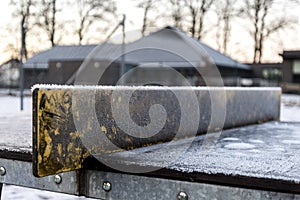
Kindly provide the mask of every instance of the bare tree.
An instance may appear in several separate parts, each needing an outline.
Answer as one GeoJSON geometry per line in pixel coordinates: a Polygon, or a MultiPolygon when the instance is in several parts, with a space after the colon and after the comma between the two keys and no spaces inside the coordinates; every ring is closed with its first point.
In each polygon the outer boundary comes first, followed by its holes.
{"type": "Polygon", "coordinates": [[[231,23],[233,18],[239,16],[241,13],[239,9],[235,5],[237,4],[237,0],[220,0],[215,3],[216,11],[216,13],[218,17],[217,24],[217,28],[216,32],[218,47],[219,45],[219,50],[223,52],[223,53],[227,53],[227,49],[230,37],[231,27],[231,23]]]}
{"type": "MultiPolygon", "coordinates": [[[[23,31],[23,35],[24,39],[23,43],[24,47],[23,52],[24,50],[24,56],[26,60],[28,57],[28,50],[26,40],[28,32],[30,29],[32,25],[29,21],[31,16],[32,16],[32,12],[31,10],[34,4],[33,0],[11,0],[10,4],[15,7],[14,14],[13,12],[13,17],[19,19],[20,21],[20,27],[22,27],[23,31]]],[[[21,30],[20,33],[21,35],[21,30]]]]}
{"type": "Polygon", "coordinates": [[[183,14],[184,4],[184,0],[170,0],[171,8],[171,18],[172,18],[174,22],[174,26],[182,30],[183,28],[183,14]]]}
{"type": "MultiPolygon", "coordinates": [[[[19,26],[18,28],[14,26],[9,26],[5,28],[5,29],[1,34],[1,38],[7,38],[8,35],[12,36],[8,39],[5,40],[7,44],[5,46],[3,50],[6,54],[8,54],[10,59],[19,58],[20,56],[20,47],[21,41],[19,36],[21,35],[20,33],[19,26]]],[[[28,48],[26,44],[26,49],[28,48]]],[[[29,52],[29,50],[25,51],[28,52],[29,52]]]]}
{"type": "Polygon", "coordinates": [[[199,9],[196,3],[196,6],[193,2],[193,0],[185,0],[186,5],[189,11],[189,13],[192,19],[192,23],[190,28],[190,32],[191,32],[193,37],[195,37],[196,33],[196,27],[197,23],[198,11],[199,9]]]}
{"type": "Polygon", "coordinates": [[[198,35],[198,39],[201,39],[203,37],[204,29],[204,19],[207,13],[211,7],[214,1],[215,0],[202,0],[200,1],[199,18],[199,22],[198,35]]]}
{"type": "Polygon", "coordinates": [[[143,20],[142,31],[141,31],[143,36],[144,36],[146,29],[146,28],[148,25],[148,14],[150,10],[153,6],[153,0],[147,0],[145,3],[145,5],[142,3],[139,4],[138,7],[144,8],[144,13],[143,20]]]}
{"type": "Polygon", "coordinates": [[[197,37],[200,40],[204,35],[204,25],[205,17],[207,13],[211,8],[211,7],[213,4],[214,0],[185,0],[186,7],[187,7],[189,11],[189,15],[191,16],[192,20],[191,27],[190,25],[190,30],[192,34],[193,37],[197,37]]]}
{"type": "Polygon", "coordinates": [[[116,7],[116,5],[114,1],[108,0],[94,1],[96,0],[78,0],[77,2],[76,0],[78,10],[79,22],[78,27],[77,25],[76,33],[78,36],[78,43],[81,44],[84,37],[89,30],[89,29],[92,25],[93,24],[98,21],[103,21],[108,22],[112,18],[108,18],[111,17],[115,15],[116,7]]]}
{"type": "Polygon", "coordinates": [[[36,25],[45,31],[50,42],[52,47],[56,45],[56,41],[55,39],[57,28],[57,22],[56,15],[58,11],[57,7],[57,3],[56,0],[41,0],[39,6],[40,11],[36,14],[37,20],[37,21],[36,25]]]}
{"type": "MultiPolygon", "coordinates": [[[[288,27],[296,22],[292,19],[288,19],[285,15],[279,16],[272,15],[272,10],[276,1],[274,0],[245,0],[245,6],[244,11],[250,20],[253,28],[250,32],[253,38],[254,44],[254,50],[253,63],[261,63],[264,49],[264,44],[267,38],[272,34],[278,31],[288,27]]],[[[285,1],[285,3],[289,3],[289,1],[285,1]]]]}
{"type": "Polygon", "coordinates": [[[143,36],[144,36],[147,29],[151,23],[150,19],[149,18],[149,12],[152,11],[156,10],[156,3],[159,1],[155,0],[139,0],[139,2],[137,6],[138,8],[142,8],[143,10],[143,23],[141,32],[143,36]]]}

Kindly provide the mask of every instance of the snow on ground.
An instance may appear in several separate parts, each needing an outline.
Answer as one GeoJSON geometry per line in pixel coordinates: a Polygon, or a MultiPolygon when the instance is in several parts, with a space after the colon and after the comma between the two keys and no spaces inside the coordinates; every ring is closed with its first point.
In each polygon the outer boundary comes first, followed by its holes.
{"type": "Polygon", "coordinates": [[[284,94],[282,95],[281,104],[281,121],[300,121],[300,95],[284,94]]]}
{"type": "MultiPolygon", "coordinates": [[[[2,193],[2,199],[5,200],[46,200],[44,199],[51,200],[57,199],[64,200],[79,200],[83,199],[87,200],[89,198],[81,197],[77,197],[70,195],[61,194],[52,192],[38,190],[15,186],[9,185],[4,185],[2,193]]],[[[25,115],[31,115],[31,97],[24,97],[24,111],[20,112],[20,98],[13,96],[7,96],[0,92],[0,115],[14,115],[18,114],[25,115]]],[[[281,121],[300,121],[300,95],[294,95],[282,94],[281,111],[281,121]]]]}
{"type": "Polygon", "coordinates": [[[39,190],[9,185],[4,185],[2,193],[2,200],[88,200],[89,198],[82,197],[78,197],[71,195],[57,193],[39,190]]]}

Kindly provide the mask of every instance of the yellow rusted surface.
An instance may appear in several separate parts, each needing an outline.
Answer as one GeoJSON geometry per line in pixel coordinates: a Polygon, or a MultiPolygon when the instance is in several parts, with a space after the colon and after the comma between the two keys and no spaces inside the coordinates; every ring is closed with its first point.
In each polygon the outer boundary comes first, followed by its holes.
{"type": "Polygon", "coordinates": [[[58,173],[82,168],[83,161],[89,154],[89,153],[80,142],[78,134],[73,125],[73,120],[71,110],[71,97],[72,95],[70,90],[48,90],[40,89],[37,94],[38,96],[36,104],[37,108],[37,154],[36,158],[39,159],[34,163],[37,163],[37,170],[36,174],[39,176],[44,176],[58,173]]]}
{"type": "Polygon", "coordinates": [[[102,132],[107,133],[107,130],[105,126],[101,126],[101,128],[102,132]]]}

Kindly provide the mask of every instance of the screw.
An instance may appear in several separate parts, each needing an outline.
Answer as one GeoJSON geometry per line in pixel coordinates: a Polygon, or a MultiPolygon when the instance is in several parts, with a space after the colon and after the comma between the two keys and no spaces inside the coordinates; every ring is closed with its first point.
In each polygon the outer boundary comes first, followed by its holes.
{"type": "Polygon", "coordinates": [[[0,168],[0,172],[1,176],[4,176],[6,174],[6,170],[2,165],[0,168]]]}
{"type": "Polygon", "coordinates": [[[188,196],[187,193],[186,193],[182,191],[178,193],[177,198],[179,200],[188,200],[188,196]]]}
{"type": "Polygon", "coordinates": [[[55,175],[54,177],[54,181],[56,184],[60,184],[62,181],[62,177],[59,175],[55,175]]]}
{"type": "Polygon", "coordinates": [[[103,182],[102,186],[103,190],[106,190],[104,191],[109,192],[112,188],[112,186],[110,182],[106,181],[104,182],[103,182]]]}

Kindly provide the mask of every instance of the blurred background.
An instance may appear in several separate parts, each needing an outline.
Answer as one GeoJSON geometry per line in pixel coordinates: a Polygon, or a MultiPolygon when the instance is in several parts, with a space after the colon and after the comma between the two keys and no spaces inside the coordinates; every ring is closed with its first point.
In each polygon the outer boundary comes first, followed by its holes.
{"type": "MultiPolygon", "coordinates": [[[[300,16],[298,12],[300,5],[299,0],[161,0],[126,0],[118,1],[104,0],[100,1],[84,0],[69,0],[65,1],[49,0],[7,0],[0,2],[0,24],[1,28],[0,39],[0,88],[7,88],[11,91],[20,87],[20,82],[25,89],[37,83],[74,84],[74,77],[86,56],[98,45],[102,45],[118,36],[123,43],[119,45],[118,49],[132,41],[148,40],[158,43],[173,36],[169,34],[156,34],[168,29],[181,34],[196,41],[198,46],[206,51],[216,65],[221,74],[226,86],[281,86],[284,92],[298,93],[300,89],[300,42],[299,35],[300,29],[299,22],[300,16]]],[[[122,73],[148,62],[157,63],[156,69],[145,69],[139,76],[143,77],[163,71],[160,66],[166,63],[186,77],[192,85],[205,85],[200,76],[191,66],[181,63],[173,56],[166,55],[158,57],[156,52],[140,52],[136,55],[131,55],[130,60],[115,62],[106,75],[109,79],[100,84],[115,85],[122,73]]],[[[169,85],[180,85],[175,79],[169,85]]],[[[192,48],[186,47],[186,52],[193,51],[192,48]]],[[[180,42],[174,38],[174,44],[180,42]]]]}

